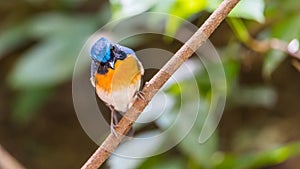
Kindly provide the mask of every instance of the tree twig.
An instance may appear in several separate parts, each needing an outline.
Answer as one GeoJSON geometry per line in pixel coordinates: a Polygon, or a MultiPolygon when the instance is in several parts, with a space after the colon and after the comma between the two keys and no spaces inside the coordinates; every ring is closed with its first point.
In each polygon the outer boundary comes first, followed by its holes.
{"type": "Polygon", "coordinates": [[[273,37],[270,41],[269,39],[270,49],[273,49],[281,51],[288,54],[289,55],[299,60],[300,58],[300,51],[298,50],[295,52],[293,52],[289,51],[288,46],[289,44],[287,42],[274,38],[273,37]]]}
{"type": "Polygon", "coordinates": [[[252,50],[256,52],[263,53],[265,53],[272,49],[275,50],[277,50],[285,53],[297,59],[300,59],[300,53],[299,49],[297,52],[292,52],[288,50],[288,43],[282,40],[276,38],[272,38],[267,40],[257,40],[250,37],[244,44],[252,50]]]}
{"type": "Polygon", "coordinates": [[[82,167],[81,169],[96,169],[100,167],[117,147],[138,117],[152,98],[163,85],[180,66],[202,45],[225,18],[240,0],[224,0],[220,5],[211,15],[197,31],[175,54],[162,68],[149,82],[147,82],[142,91],[144,99],[137,97],[130,109],[126,113],[124,116],[117,125],[115,130],[118,135],[118,137],[111,133],[108,136],[102,144],[94,153],[82,167]]]}
{"type": "MultiPolygon", "coordinates": [[[[272,38],[264,40],[258,40],[254,38],[251,36],[242,20],[237,18],[231,18],[227,20],[234,33],[239,40],[246,46],[252,50],[259,53],[265,53],[273,49],[273,50],[277,50],[285,53],[297,59],[300,59],[300,52],[297,48],[292,51],[289,50],[289,45],[292,41],[288,43],[282,40],[276,38],[272,38]]],[[[295,39],[294,40],[298,43],[300,42],[299,41],[295,39]]]]}
{"type": "Polygon", "coordinates": [[[6,151],[2,147],[0,144],[0,169],[25,169],[21,164],[6,151]]]}

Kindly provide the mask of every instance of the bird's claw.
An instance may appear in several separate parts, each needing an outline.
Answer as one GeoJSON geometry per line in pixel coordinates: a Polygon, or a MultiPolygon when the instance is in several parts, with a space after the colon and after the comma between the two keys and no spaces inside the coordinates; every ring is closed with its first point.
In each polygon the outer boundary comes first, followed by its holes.
{"type": "Polygon", "coordinates": [[[145,95],[142,91],[137,91],[136,94],[136,96],[145,102],[146,102],[145,95]]]}
{"type": "Polygon", "coordinates": [[[110,128],[112,134],[116,137],[118,136],[118,135],[115,129],[117,126],[118,121],[117,117],[115,113],[114,107],[110,105],[107,106],[109,107],[111,111],[111,115],[110,128]]]}
{"type": "Polygon", "coordinates": [[[112,124],[110,126],[111,132],[116,138],[118,135],[115,129],[116,125],[112,124]]]}

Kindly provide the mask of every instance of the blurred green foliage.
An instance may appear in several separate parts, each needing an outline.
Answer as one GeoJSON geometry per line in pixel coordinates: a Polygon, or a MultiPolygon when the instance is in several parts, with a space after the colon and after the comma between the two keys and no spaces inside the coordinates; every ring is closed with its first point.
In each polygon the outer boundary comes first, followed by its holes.
{"type": "MultiPolygon", "coordinates": [[[[29,117],[31,117],[43,103],[45,97],[49,97],[48,92],[40,92],[44,90],[49,91],[54,87],[71,79],[76,59],[80,50],[89,36],[96,31],[98,27],[105,24],[110,15],[106,5],[94,14],[75,14],[60,12],[50,12],[39,13],[3,29],[0,35],[0,58],[11,51],[16,50],[27,44],[37,41],[29,49],[22,53],[18,60],[9,74],[7,80],[10,86],[20,92],[20,96],[13,105],[13,116],[19,123],[27,122],[29,117]],[[22,117],[27,115],[27,119],[22,117]]],[[[56,2],[66,8],[71,8],[81,1],[65,0],[66,1],[56,2]]],[[[34,5],[42,5],[42,1],[29,1],[34,5]]],[[[89,65],[81,65],[86,67],[89,65]]]]}
{"type": "MultiPolygon", "coordinates": [[[[5,56],[9,58],[12,51],[21,50],[25,45],[30,46],[18,57],[7,77],[7,81],[10,87],[18,91],[17,97],[13,106],[13,117],[20,123],[29,122],[36,112],[54,91],[54,87],[70,80],[76,59],[81,48],[89,36],[110,20],[137,15],[147,11],[168,13],[197,23],[199,18],[205,13],[212,13],[222,0],[168,0],[164,1],[154,0],[135,1],[131,0],[110,0],[110,4],[106,4],[101,8],[93,13],[72,13],[72,9],[87,1],[71,0],[60,1],[56,0],[49,4],[54,9],[46,12],[37,12],[15,23],[8,24],[1,28],[0,39],[0,59],[5,56]]],[[[259,151],[240,153],[229,153],[221,150],[219,146],[220,140],[216,131],[209,140],[203,144],[199,144],[198,140],[211,99],[211,86],[209,76],[205,70],[199,70],[196,76],[201,96],[200,113],[196,120],[196,124],[187,136],[176,148],[176,153],[171,151],[152,157],[138,160],[122,159],[118,157],[112,157],[109,162],[112,167],[118,169],[121,162],[123,168],[141,168],[145,169],[156,168],[178,169],[183,168],[240,169],[259,168],[277,164],[300,153],[300,143],[293,143],[259,151]]],[[[242,0],[238,6],[232,11],[227,21],[231,27],[236,39],[244,44],[252,34],[251,28],[261,24],[267,28],[256,34],[254,38],[267,39],[275,37],[288,42],[295,38],[300,39],[300,25],[299,4],[292,0],[288,0],[283,3],[279,0],[268,1],[258,0],[242,0]],[[273,26],[264,25],[265,22],[273,26]]],[[[243,46],[231,39],[227,46],[218,48],[221,55],[227,81],[228,102],[243,105],[271,107],[277,94],[269,85],[250,87],[241,86],[237,82],[240,70],[241,58],[238,54],[243,46]]],[[[263,72],[266,77],[270,76],[287,54],[275,50],[271,50],[264,55],[263,72]]],[[[180,83],[180,87],[176,84],[170,86],[165,90],[169,98],[178,102],[180,93],[179,87],[189,88],[189,79],[180,83]]],[[[170,136],[142,150],[147,151],[154,151],[161,145],[170,142],[182,133],[174,132],[170,136]]],[[[168,109],[164,121],[156,121],[156,125],[163,129],[168,120],[174,120],[174,113],[178,108],[177,103],[168,109]]],[[[175,34],[182,24],[171,18],[166,23],[165,31],[169,34],[175,34]]],[[[23,3],[32,6],[43,6],[44,0],[28,0],[23,3]]],[[[124,151],[132,151],[136,145],[124,143],[121,147],[124,151]]],[[[188,116],[183,118],[178,126],[190,123],[188,116]]],[[[157,134],[157,130],[143,133],[148,136],[157,134]]],[[[198,98],[190,97],[190,104],[198,102],[198,98]]],[[[188,111],[190,105],[183,105],[188,111]]],[[[193,96],[193,92],[188,94],[193,96]]]]}
{"type": "MultiPolygon", "coordinates": [[[[27,39],[26,36],[38,39],[40,42],[29,50],[24,53],[20,60],[16,63],[15,68],[11,73],[8,80],[11,86],[18,89],[23,89],[41,87],[50,87],[61,83],[70,79],[79,50],[83,45],[83,43],[86,39],[95,29],[97,25],[96,20],[86,16],[70,17],[63,14],[50,14],[40,15],[24,23],[24,25],[19,25],[25,30],[20,37],[15,37],[19,43],[27,39]]],[[[15,32],[8,32],[8,34],[12,34],[15,32]]]]}

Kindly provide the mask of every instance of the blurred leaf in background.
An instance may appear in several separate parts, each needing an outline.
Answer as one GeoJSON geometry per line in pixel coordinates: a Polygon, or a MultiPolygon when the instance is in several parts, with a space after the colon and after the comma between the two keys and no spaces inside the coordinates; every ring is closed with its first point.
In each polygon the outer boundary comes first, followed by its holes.
{"type": "MultiPolygon", "coordinates": [[[[11,51],[19,48],[23,45],[32,41],[38,41],[18,57],[18,59],[7,78],[10,86],[20,92],[20,96],[13,105],[14,117],[20,117],[16,114],[24,114],[21,116],[26,116],[26,112],[30,118],[38,108],[44,103],[45,99],[41,99],[49,96],[47,92],[40,92],[50,90],[54,87],[71,79],[75,62],[80,50],[89,36],[97,30],[99,25],[103,25],[109,17],[108,11],[100,9],[99,13],[91,14],[85,14],[85,13],[73,15],[61,12],[46,12],[37,14],[2,31],[0,35],[0,58],[11,51]]],[[[61,2],[64,7],[71,8],[81,1],[74,1],[66,0],[61,2]]],[[[42,1],[28,1],[36,5],[41,5],[42,1]]],[[[89,65],[81,65],[87,67],[89,65]]]]}
{"type": "Polygon", "coordinates": [[[219,154],[220,161],[216,162],[219,163],[214,167],[217,169],[227,169],[225,168],[238,169],[259,168],[261,168],[278,164],[290,158],[300,154],[300,143],[298,142],[294,142],[280,147],[276,147],[268,150],[265,150],[261,152],[252,152],[248,154],[237,156],[229,154],[223,155],[225,154],[219,154]]]}
{"type": "MultiPolygon", "coordinates": [[[[265,2],[262,0],[241,0],[239,4],[231,11],[229,15],[230,17],[234,17],[252,20],[259,22],[264,22],[265,19],[264,14],[265,2]]],[[[208,3],[207,10],[211,12],[213,12],[218,6],[222,1],[220,0],[209,0],[208,3]]]]}
{"type": "MultiPolygon", "coordinates": [[[[32,20],[26,22],[27,26],[28,34],[32,37],[40,39],[39,43],[24,53],[20,60],[16,63],[15,67],[8,78],[10,85],[17,89],[21,89],[41,87],[50,87],[61,83],[71,78],[76,58],[87,37],[92,34],[96,27],[94,20],[89,18],[88,16],[75,18],[75,17],[69,17],[58,14],[48,14],[46,15],[40,15],[32,20]]],[[[21,40],[23,37],[19,37],[21,40]]]]}

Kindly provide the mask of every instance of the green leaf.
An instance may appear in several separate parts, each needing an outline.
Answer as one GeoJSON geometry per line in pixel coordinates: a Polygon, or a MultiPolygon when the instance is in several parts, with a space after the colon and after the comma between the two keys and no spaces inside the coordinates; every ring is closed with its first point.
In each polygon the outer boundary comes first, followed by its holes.
{"type": "Polygon", "coordinates": [[[158,1],[159,0],[145,0],[141,1],[129,0],[126,1],[122,0],[110,0],[112,12],[113,12],[113,19],[116,19],[124,17],[128,17],[140,14],[148,10],[155,5],[158,1]]]}
{"type": "Polygon", "coordinates": [[[62,37],[53,37],[41,43],[30,50],[24,54],[15,66],[13,70],[9,75],[8,79],[11,86],[18,89],[31,88],[45,86],[52,86],[56,84],[60,83],[70,78],[72,74],[76,58],[79,52],[79,50],[82,44],[82,40],[78,40],[71,37],[70,38],[62,37]],[[66,39],[68,39],[69,43],[66,43],[66,39]]]}
{"type": "Polygon", "coordinates": [[[288,42],[295,38],[300,38],[300,16],[298,15],[292,15],[291,17],[285,18],[278,22],[277,23],[276,25],[272,26],[271,30],[271,34],[272,36],[288,42]]]}
{"type": "Polygon", "coordinates": [[[293,0],[285,0],[283,4],[283,1],[281,0],[273,0],[271,1],[265,1],[267,2],[266,9],[266,16],[275,19],[273,18],[279,19],[277,18],[287,19],[290,14],[297,14],[299,10],[299,3],[295,3],[295,1],[293,0]]]}
{"type": "Polygon", "coordinates": [[[45,14],[39,15],[33,18],[29,21],[27,22],[32,26],[30,27],[31,31],[31,36],[38,38],[47,38],[51,36],[55,36],[58,33],[63,33],[72,32],[69,25],[74,25],[75,20],[76,19],[69,16],[57,13],[49,13],[45,14]]]}
{"type": "Polygon", "coordinates": [[[241,169],[258,168],[262,168],[268,166],[279,164],[283,162],[292,157],[300,154],[300,142],[296,142],[294,143],[290,143],[286,145],[271,149],[259,152],[252,153],[240,156],[228,158],[224,158],[224,159],[216,168],[222,169],[224,168],[241,169]]]}
{"type": "Polygon", "coordinates": [[[56,15],[45,15],[38,19],[34,19],[32,23],[32,36],[37,35],[37,36],[42,35],[44,36],[42,41],[24,53],[15,65],[8,77],[9,84],[13,87],[20,89],[47,86],[52,86],[60,83],[70,78],[72,74],[75,61],[84,42],[87,37],[93,30],[94,24],[88,24],[91,20],[85,20],[76,19],[78,20],[62,17],[66,20],[58,22],[63,25],[50,26],[56,20],[53,18],[59,17],[56,15]],[[47,23],[43,20],[49,21],[47,23]]]}
{"type": "Polygon", "coordinates": [[[21,58],[17,63],[8,78],[9,82],[12,87],[22,89],[27,88],[31,88],[45,86],[53,86],[53,85],[61,82],[67,78],[69,78],[72,72],[75,61],[76,54],[64,41],[65,39],[54,37],[36,46],[32,49],[24,54],[21,58]]]}
{"type": "Polygon", "coordinates": [[[58,13],[48,13],[46,14],[38,15],[24,22],[17,25],[12,26],[0,34],[0,58],[4,54],[22,45],[27,43],[29,39],[53,38],[51,36],[59,36],[66,37],[65,41],[69,39],[64,35],[68,35],[74,33],[72,36],[76,37],[77,36],[81,37],[81,33],[87,35],[87,29],[89,33],[93,32],[92,28],[96,26],[92,18],[86,16],[82,16],[72,17],[58,13]]]}
{"type": "MultiPolygon", "coordinates": [[[[101,20],[104,18],[96,18],[96,16],[82,15],[78,15],[72,16],[59,13],[47,13],[36,16],[27,22],[30,26],[30,34],[32,37],[41,38],[50,38],[53,36],[68,36],[72,34],[72,35],[76,37],[81,37],[82,35],[76,33],[81,33],[85,35],[89,33],[92,33],[97,26],[97,22],[94,21],[97,20],[101,20]]],[[[105,17],[107,16],[102,16],[105,17]]]]}
{"type": "Polygon", "coordinates": [[[238,61],[233,59],[226,59],[228,60],[223,60],[223,64],[226,78],[227,88],[227,93],[228,95],[231,94],[232,90],[234,90],[235,84],[237,80],[240,68],[240,65],[238,61]]]}
{"type": "Polygon", "coordinates": [[[237,38],[242,42],[247,43],[250,38],[250,36],[246,27],[246,26],[241,19],[235,18],[229,18],[225,21],[227,21],[237,38]]]}
{"type": "MultiPolygon", "coordinates": [[[[235,17],[247,19],[252,20],[254,20],[258,22],[264,22],[265,18],[264,15],[264,11],[265,5],[264,0],[241,0],[234,9],[230,12],[229,17],[235,17]]],[[[207,10],[210,12],[213,12],[219,5],[222,1],[223,0],[209,0],[208,2],[208,6],[207,10]]]]}
{"type": "Polygon", "coordinates": [[[242,0],[233,10],[229,15],[231,17],[240,17],[246,19],[254,20],[258,22],[264,22],[265,18],[264,15],[264,11],[265,5],[264,0],[242,0]]]}
{"type": "Polygon", "coordinates": [[[186,18],[190,16],[192,16],[191,15],[201,11],[201,10],[205,9],[206,5],[207,5],[207,1],[205,0],[191,0],[187,1],[183,0],[176,0],[169,11],[171,12],[169,13],[182,18],[186,18]]]}
{"type": "MultiPolygon", "coordinates": [[[[171,7],[168,12],[169,14],[174,15],[181,18],[186,19],[194,14],[195,14],[205,9],[207,2],[206,0],[188,0],[190,1],[182,0],[176,0],[171,7]]],[[[166,33],[169,35],[174,35],[179,27],[182,24],[182,20],[177,18],[173,16],[170,16],[167,22],[166,27],[166,33]]]]}
{"type": "Polygon", "coordinates": [[[165,153],[148,158],[137,168],[144,169],[179,169],[186,168],[186,161],[184,158],[178,157],[174,157],[171,153],[167,152],[165,153]]]}
{"type": "Polygon", "coordinates": [[[273,72],[279,65],[284,59],[286,56],[286,54],[281,51],[273,50],[269,52],[266,55],[265,60],[264,58],[263,73],[264,77],[269,78],[270,76],[273,72]]]}
{"type": "Polygon", "coordinates": [[[184,162],[183,158],[175,158],[168,156],[159,157],[160,159],[155,160],[157,161],[152,161],[148,162],[146,161],[143,165],[138,168],[143,169],[181,169],[185,168],[185,160],[184,162]]]}
{"type": "Polygon", "coordinates": [[[26,41],[27,43],[30,36],[29,35],[29,24],[25,22],[18,25],[16,25],[3,31],[0,35],[0,60],[3,55],[16,48],[24,44],[26,44],[26,41]]]}

